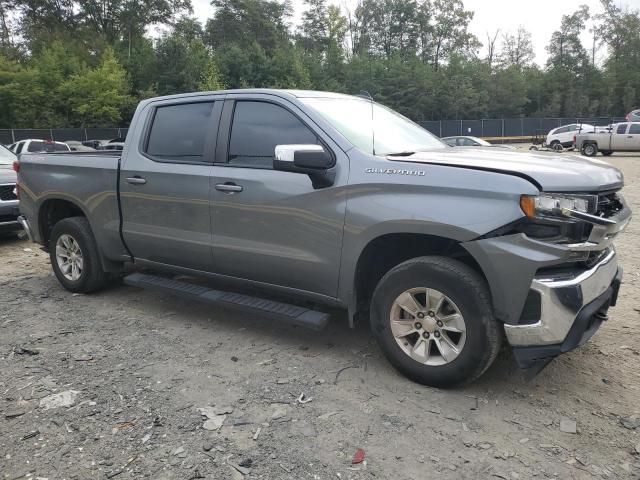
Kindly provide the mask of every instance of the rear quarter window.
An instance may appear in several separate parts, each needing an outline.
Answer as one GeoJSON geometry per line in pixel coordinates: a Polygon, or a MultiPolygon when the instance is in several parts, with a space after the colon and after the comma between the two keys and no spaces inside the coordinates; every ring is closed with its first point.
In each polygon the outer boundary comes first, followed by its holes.
{"type": "Polygon", "coordinates": [[[27,152],[43,152],[45,149],[45,142],[43,141],[34,141],[30,142],[27,148],[27,152]]]}

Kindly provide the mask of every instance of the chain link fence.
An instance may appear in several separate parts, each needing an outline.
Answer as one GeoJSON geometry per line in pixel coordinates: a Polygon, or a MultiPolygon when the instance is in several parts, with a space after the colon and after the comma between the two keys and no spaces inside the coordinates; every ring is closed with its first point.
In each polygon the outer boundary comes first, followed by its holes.
{"type": "Polygon", "coordinates": [[[564,118],[523,118],[501,119],[461,120],[425,121],[419,123],[425,128],[440,137],[458,136],[462,135],[489,138],[497,140],[525,140],[537,134],[545,134],[555,128],[574,123],[587,124],[595,126],[606,126],[610,124],[625,121],[625,117],[591,117],[587,118],[571,117],[564,118]]]}
{"type": "Polygon", "coordinates": [[[126,137],[129,128],[66,128],[62,129],[0,129],[0,144],[8,145],[21,140],[30,139],[52,140],[65,142],[72,140],[80,141],[93,140],[107,140],[126,137]]]}
{"type": "MultiPolygon", "coordinates": [[[[545,134],[553,129],[567,124],[580,123],[598,126],[605,126],[613,123],[626,121],[623,117],[591,117],[587,118],[571,117],[564,118],[522,118],[500,119],[426,121],[419,122],[423,127],[440,137],[466,135],[493,139],[499,141],[522,141],[530,138],[537,134],[545,134]]],[[[0,143],[7,145],[25,139],[39,139],[61,141],[75,140],[79,141],[94,140],[105,140],[126,137],[129,128],[68,128],[66,129],[0,129],[0,143]]]]}

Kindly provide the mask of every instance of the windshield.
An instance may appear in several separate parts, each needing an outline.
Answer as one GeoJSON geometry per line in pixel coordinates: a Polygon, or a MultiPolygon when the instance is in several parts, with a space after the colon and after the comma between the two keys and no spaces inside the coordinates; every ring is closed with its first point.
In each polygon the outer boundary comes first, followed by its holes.
{"type": "Polygon", "coordinates": [[[395,153],[404,153],[443,148],[447,146],[428,131],[401,115],[379,104],[356,98],[301,98],[302,102],[316,111],[324,118],[356,147],[368,153],[383,156],[395,153]]]}
{"type": "Polygon", "coordinates": [[[1,145],[0,146],[0,165],[12,165],[14,160],[16,160],[16,156],[9,150],[5,147],[1,145]]]}

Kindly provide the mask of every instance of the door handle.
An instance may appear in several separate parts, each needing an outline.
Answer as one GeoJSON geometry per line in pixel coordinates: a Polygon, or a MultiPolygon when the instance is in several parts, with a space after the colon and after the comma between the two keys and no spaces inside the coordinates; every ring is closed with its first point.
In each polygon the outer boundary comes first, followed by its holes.
{"type": "Polygon", "coordinates": [[[226,183],[222,184],[216,184],[215,186],[216,190],[229,193],[234,193],[243,191],[243,187],[239,185],[232,183],[226,183]]]}
{"type": "Polygon", "coordinates": [[[133,176],[135,177],[130,177],[126,178],[126,181],[131,184],[136,185],[141,185],[146,184],[146,179],[143,178],[139,176],[133,176]]]}

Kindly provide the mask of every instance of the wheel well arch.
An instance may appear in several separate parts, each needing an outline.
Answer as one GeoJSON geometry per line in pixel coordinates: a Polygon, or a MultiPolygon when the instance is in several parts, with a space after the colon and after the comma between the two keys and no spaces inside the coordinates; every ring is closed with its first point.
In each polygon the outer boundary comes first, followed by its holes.
{"type": "MultiPolygon", "coordinates": [[[[362,251],[357,261],[354,273],[353,302],[356,316],[368,312],[371,298],[377,284],[388,271],[400,264],[413,258],[431,255],[438,255],[456,259],[467,265],[479,273],[486,283],[486,277],[481,267],[469,252],[462,246],[460,242],[449,238],[434,235],[414,233],[394,233],[382,235],[371,240],[362,251]]],[[[351,315],[350,322],[354,322],[351,315]]]]}
{"type": "Polygon", "coordinates": [[[48,246],[51,232],[56,223],[66,218],[79,216],[86,217],[85,212],[76,204],[66,199],[52,198],[43,202],[39,209],[38,218],[38,224],[43,244],[48,246]]]}

